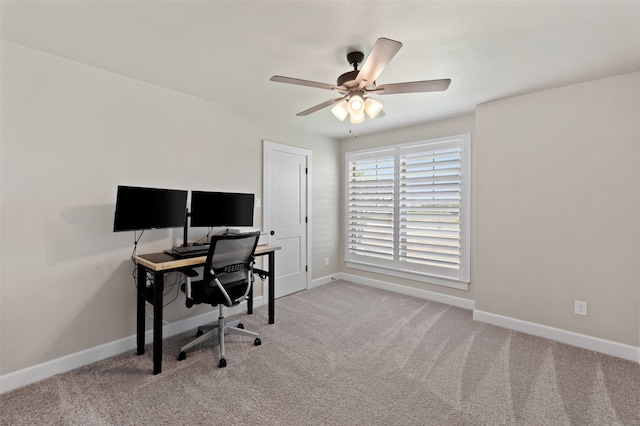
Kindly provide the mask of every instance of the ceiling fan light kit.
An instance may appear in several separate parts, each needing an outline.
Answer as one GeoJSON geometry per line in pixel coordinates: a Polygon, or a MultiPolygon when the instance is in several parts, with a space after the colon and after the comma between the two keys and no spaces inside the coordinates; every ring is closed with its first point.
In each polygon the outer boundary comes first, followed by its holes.
{"type": "Polygon", "coordinates": [[[335,85],[276,75],[272,77],[270,81],[320,88],[339,92],[343,97],[331,99],[297,114],[299,116],[305,116],[335,104],[331,110],[334,116],[342,122],[348,115],[352,124],[359,124],[365,121],[365,112],[372,119],[376,118],[381,112],[383,107],[381,103],[366,95],[375,93],[380,95],[406,93],[442,91],[448,89],[451,79],[430,80],[388,84],[379,86],[376,85],[376,80],[390,61],[402,47],[402,43],[386,38],[379,38],[374,45],[369,55],[359,71],[357,66],[364,60],[364,54],[360,52],[351,52],[347,54],[347,60],[355,69],[339,76],[335,85]]]}
{"type": "Polygon", "coordinates": [[[346,118],[349,113],[348,108],[348,102],[346,99],[344,100],[334,106],[331,111],[335,117],[342,121],[346,118]]]}
{"type": "Polygon", "coordinates": [[[364,107],[366,112],[368,116],[372,119],[376,118],[381,111],[382,111],[383,105],[379,102],[376,100],[372,98],[366,98],[364,101],[364,107]]]}
{"type": "Polygon", "coordinates": [[[364,106],[364,101],[361,95],[359,94],[352,94],[349,98],[348,105],[348,109],[350,114],[359,114],[363,112],[364,106]]]}
{"type": "Polygon", "coordinates": [[[381,111],[382,111],[383,105],[375,99],[368,97],[363,99],[360,95],[352,95],[349,100],[345,99],[342,100],[331,109],[332,114],[341,121],[344,121],[346,117],[350,115],[350,123],[357,124],[364,122],[364,111],[372,119],[376,118],[381,111]]]}
{"type": "Polygon", "coordinates": [[[353,124],[359,124],[364,122],[365,120],[365,116],[364,112],[361,112],[357,113],[351,113],[350,116],[350,122],[353,124]]]}

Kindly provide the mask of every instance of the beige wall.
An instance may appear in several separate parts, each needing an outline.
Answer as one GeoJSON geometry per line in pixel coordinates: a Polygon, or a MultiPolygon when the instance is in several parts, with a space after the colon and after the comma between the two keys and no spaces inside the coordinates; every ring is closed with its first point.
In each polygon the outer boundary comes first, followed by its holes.
{"type": "MultiPolygon", "coordinates": [[[[339,154],[337,141],[267,121],[230,108],[2,41],[1,260],[0,375],[74,353],[135,334],[135,291],[131,261],[134,233],[112,233],[116,189],[118,184],[188,189],[254,192],[262,196],[262,139],[312,150],[313,279],[337,272],[337,261],[325,267],[323,258],[339,252],[337,187],[339,154]]],[[[162,250],[181,240],[181,231],[145,231],[138,246],[138,253],[162,250]]],[[[180,297],[165,310],[165,319],[171,322],[212,308],[199,306],[187,311],[180,297]]],[[[256,226],[262,225],[262,211],[256,210],[256,226]]],[[[176,289],[166,298],[167,302],[176,296],[176,289]]]]}
{"type": "Polygon", "coordinates": [[[640,72],[482,104],[476,109],[476,131],[473,148],[475,181],[473,273],[472,278],[475,287],[476,309],[639,347],[640,268],[640,72]],[[574,300],[588,301],[588,317],[574,315],[574,300]]]}

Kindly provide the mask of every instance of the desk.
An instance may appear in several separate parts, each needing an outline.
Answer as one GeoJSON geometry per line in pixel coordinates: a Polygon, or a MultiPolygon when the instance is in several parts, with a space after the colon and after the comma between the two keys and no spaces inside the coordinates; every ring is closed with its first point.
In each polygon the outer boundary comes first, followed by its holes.
{"type": "MultiPolygon", "coordinates": [[[[134,260],[138,268],[137,279],[137,355],[144,355],[145,331],[145,297],[147,274],[153,274],[153,304],[154,308],[153,337],[153,374],[161,374],[163,332],[162,327],[164,274],[181,268],[203,266],[206,261],[206,256],[178,259],[163,252],[135,256],[134,260]]],[[[264,271],[254,268],[255,272],[264,273],[268,278],[268,306],[269,324],[274,324],[275,265],[274,252],[281,248],[277,246],[263,245],[257,247],[255,251],[256,256],[268,255],[268,270],[264,271]]],[[[253,307],[253,286],[247,300],[247,313],[252,315],[253,307]]]]}

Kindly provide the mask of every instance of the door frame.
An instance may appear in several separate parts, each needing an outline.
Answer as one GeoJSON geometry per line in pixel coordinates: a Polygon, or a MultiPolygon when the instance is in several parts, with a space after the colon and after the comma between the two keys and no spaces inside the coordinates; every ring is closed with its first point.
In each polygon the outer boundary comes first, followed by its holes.
{"type": "MultiPolygon", "coordinates": [[[[305,225],[306,237],[306,278],[306,284],[305,289],[309,289],[312,275],[312,258],[311,254],[312,240],[312,225],[313,221],[312,216],[312,151],[302,148],[281,144],[266,140],[263,140],[263,231],[268,234],[269,244],[272,244],[272,238],[269,231],[274,228],[270,222],[270,201],[267,196],[272,183],[270,180],[270,167],[269,160],[271,151],[277,151],[304,156],[306,160],[306,180],[305,184],[306,188],[306,214],[307,220],[305,225]]],[[[268,287],[266,282],[263,282],[263,295],[268,295],[268,287]]],[[[278,253],[274,254],[277,258],[278,253]]]]}

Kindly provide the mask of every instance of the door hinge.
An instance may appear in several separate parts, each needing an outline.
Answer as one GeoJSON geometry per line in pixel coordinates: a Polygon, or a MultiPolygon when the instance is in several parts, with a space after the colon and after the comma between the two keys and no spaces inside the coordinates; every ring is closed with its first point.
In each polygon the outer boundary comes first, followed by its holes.
{"type": "Polygon", "coordinates": [[[305,266],[305,271],[308,272],[308,265],[305,266]]]}
{"type": "Polygon", "coordinates": [[[309,168],[305,167],[305,174],[308,174],[308,169],[309,168]]]}
{"type": "Polygon", "coordinates": [[[305,223],[308,223],[308,217],[305,217],[305,223]]]}

